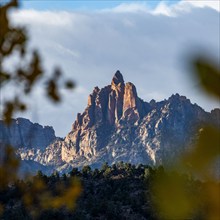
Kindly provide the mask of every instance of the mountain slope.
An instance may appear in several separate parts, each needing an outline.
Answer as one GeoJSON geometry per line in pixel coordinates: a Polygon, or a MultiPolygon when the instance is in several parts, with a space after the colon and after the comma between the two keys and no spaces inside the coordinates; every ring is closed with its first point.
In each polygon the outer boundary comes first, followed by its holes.
{"type": "Polygon", "coordinates": [[[21,177],[27,174],[27,173],[32,174],[36,173],[38,170],[42,170],[45,173],[51,173],[53,169],[49,166],[43,166],[41,162],[41,156],[40,152],[45,152],[46,147],[51,144],[61,139],[56,137],[53,128],[49,126],[43,126],[36,123],[32,123],[30,120],[23,118],[18,118],[16,119],[12,119],[11,123],[9,126],[4,123],[4,121],[0,120],[0,152],[1,156],[0,165],[1,165],[4,153],[4,147],[9,146],[13,146],[15,149],[18,156],[22,160],[20,164],[19,170],[19,174],[21,177]]]}
{"type": "Polygon", "coordinates": [[[211,113],[207,113],[200,107],[195,104],[194,105],[185,97],[177,94],[172,96],[167,100],[160,102],[155,102],[153,99],[149,104],[138,97],[135,86],[129,82],[125,84],[121,73],[117,71],[112,80],[111,85],[107,86],[102,89],[95,87],[92,94],[89,95],[88,104],[85,110],[82,114],[78,114],[77,119],[74,123],[70,132],[66,137],[62,145],[62,160],[75,166],[80,166],[88,163],[95,166],[101,164],[105,161],[112,163],[118,161],[122,161],[134,163],[147,163],[152,165],[164,163],[177,157],[179,153],[186,150],[191,147],[195,139],[194,135],[198,128],[202,127],[204,123],[209,123],[216,124],[215,117],[219,117],[220,109],[216,110],[211,113]]]}
{"type": "MultiPolygon", "coordinates": [[[[57,139],[51,132],[45,134],[50,139],[44,139],[41,145],[28,144],[16,146],[18,148],[17,153],[24,160],[32,160],[45,165],[49,165],[60,171],[71,169],[72,166],[81,167],[88,164],[94,167],[100,166],[104,162],[111,164],[120,161],[129,162],[133,164],[137,164],[141,163],[153,165],[165,164],[175,160],[181,152],[189,150],[192,146],[197,137],[199,129],[203,127],[204,123],[208,123],[216,126],[220,126],[220,109],[216,109],[206,113],[200,106],[191,103],[189,99],[178,94],[173,95],[169,98],[160,102],[153,100],[148,103],[139,98],[135,87],[131,82],[125,83],[121,73],[118,70],[113,77],[111,84],[101,89],[95,87],[93,91],[89,96],[87,106],[83,113],[78,113],[76,121],[73,123],[71,131],[67,135],[64,140],[57,139]]],[[[36,133],[42,142],[40,133],[36,133]]],[[[24,130],[29,129],[25,125],[24,130]]]]}
{"type": "Polygon", "coordinates": [[[209,113],[205,112],[202,108],[195,104],[194,105],[185,97],[177,94],[172,96],[167,100],[156,102],[153,99],[149,104],[138,97],[135,86],[129,82],[125,84],[121,74],[118,70],[114,76],[110,85],[100,89],[96,86],[88,99],[88,104],[85,110],[82,114],[78,114],[70,132],[66,137],[62,145],[62,152],[61,154],[62,160],[75,166],[81,166],[86,164],[99,165],[106,161],[113,163],[120,160],[133,163],[161,164],[178,156],[178,154],[190,147],[195,138],[194,133],[206,123],[217,124],[216,117],[219,117],[219,108],[209,113]]]}
{"type": "Polygon", "coordinates": [[[11,123],[8,127],[1,119],[0,122],[0,145],[7,144],[7,145],[11,145],[15,148],[36,148],[45,149],[49,144],[53,142],[57,139],[55,135],[55,133],[52,127],[48,126],[43,127],[43,126],[36,123],[32,123],[30,120],[22,118],[18,118],[16,119],[12,119],[11,123]]]}

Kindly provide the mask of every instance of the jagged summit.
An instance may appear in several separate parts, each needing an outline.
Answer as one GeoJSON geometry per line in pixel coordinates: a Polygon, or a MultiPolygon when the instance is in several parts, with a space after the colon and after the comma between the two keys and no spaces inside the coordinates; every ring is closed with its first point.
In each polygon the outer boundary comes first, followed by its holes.
{"type": "MultiPolygon", "coordinates": [[[[119,70],[114,75],[111,84],[101,89],[95,88],[89,98],[88,106],[82,114],[78,115],[77,120],[74,122],[72,131],[66,137],[62,149],[62,160],[68,162],[74,161],[75,159],[84,161],[83,163],[91,164],[96,163],[101,165],[103,158],[110,163],[115,162],[120,160],[127,161],[134,163],[143,163],[147,161],[154,164],[159,163],[166,157],[163,152],[172,153],[172,149],[177,145],[190,145],[192,132],[193,134],[194,124],[198,124],[210,119],[210,115],[202,110],[199,106],[195,106],[184,96],[177,94],[173,95],[167,100],[160,102],[152,101],[148,103],[139,98],[134,84],[130,82],[125,83],[122,75],[119,70]]],[[[79,162],[73,162],[75,165],[79,162]]]]}
{"type": "MultiPolygon", "coordinates": [[[[169,98],[159,102],[153,100],[148,103],[139,98],[134,84],[128,82],[125,84],[121,73],[118,70],[114,75],[111,84],[101,88],[95,87],[88,99],[88,104],[83,112],[78,114],[70,132],[67,135],[64,140],[56,141],[45,148],[46,140],[54,139],[50,132],[45,129],[39,129],[35,124],[34,128],[37,132],[40,142],[34,141],[38,144],[31,144],[20,141],[24,137],[29,137],[25,133],[29,123],[27,122],[22,127],[14,122],[10,132],[0,126],[0,130],[7,132],[10,140],[12,133],[14,136],[13,141],[17,143],[18,153],[22,159],[33,160],[45,165],[51,165],[60,170],[65,170],[69,167],[81,167],[84,165],[100,166],[104,162],[111,164],[120,161],[129,162],[134,164],[138,164],[142,163],[152,165],[164,164],[168,161],[173,161],[183,152],[192,146],[196,136],[195,132],[197,128],[202,128],[203,123],[211,123],[219,127],[220,109],[215,109],[210,113],[205,111],[197,105],[192,103],[184,96],[177,94],[173,95],[169,98]]],[[[1,136],[0,132],[0,145],[6,135],[1,136]]]]}
{"type": "Polygon", "coordinates": [[[177,100],[184,101],[191,101],[185,97],[187,96],[185,96],[179,95],[177,92],[176,94],[172,94],[169,98],[168,100],[173,101],[177,100]]]}
{"type": "Polygon", "coordinates": [[[121,83],[122,84],[124,84],[124,81],[123,76],[119,70],[117,70],[113,77],[111,85],[112,84],[113,85],[117,85],[121,83]]]}

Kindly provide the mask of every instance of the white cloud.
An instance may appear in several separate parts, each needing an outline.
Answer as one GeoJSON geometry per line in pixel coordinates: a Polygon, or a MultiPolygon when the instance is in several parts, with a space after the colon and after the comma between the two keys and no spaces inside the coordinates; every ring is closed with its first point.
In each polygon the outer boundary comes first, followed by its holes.
{"type": "MultiPolygon", "coordinates": [[[[218,0],[188,0],[187,3],[193,5],[195,7],[203,8],[208,7],[213,9],[219,12],[220,12],[220,1],[218,0]]],[[[184,2],[183,0],[182,2],[184,2]]]]}
{"type": "Polygon", "coordinates": [[[107,12],[122,13],[147,13],[151,14],[156,15],[177,16],[181,13],[186,13],[190,11],[194,8],[210,8],[220,12],[220,1],[218,0],[211,0],[207,1],[203,0],[183,0],[176,3],[172,4],[171,5],[163,1],[160,1],[156,7],[152,9],[152,8],[148,7],[147,2],[138,2],[140,3],[135,2],[127,3],[123,3],[115,7],[110,9],[105,9],[101,11],[107,12]]]}
{"type": "Polygon", "coordinates": [[[161,3],[154,9],[149,9],[144,3],[138,4],[125,4],[111,10],[86,13],[57,11],[45,11],[23,10],[13,14],[14,22],[27,25],[31,41],[29,46],[38,48],[43,58],[45,69],[50,72],[53,67],[59,65],[67,76],[73,78],[79,87],[72,93],[66,94],[64,104],[56,108],[45,101],[40,97],[34,100],[37,107],[37,113],[29,113],[36,116],[42,124],[54,125],[58,135],[64,136],[70,130],[71,124],[74,120],[77,112],[82,112],[87,103],[87,98],[95,86],[102,87],[110,83],[114,73],[118,68],[124,75],[125,81],[131,81],[137,86],[138,94],[148,101],[152,99],[167,98],[173,93],[178,93],[186,96],[208,110],[209,110],[218,104],[202,96],[189,79],[184,63],[183,55],[201,52],[205,54],[210,53],[215,59],[219,61],[219,14],[216,9],[211,11],[214,6],[204,4],[199,6],[186,1],[169,6],[161,3]]]}
{"type": "MultiPolygon", "coordinates": [[[[37,24],[43,24],[46,26],[60,26],[67,25],[67,26],[73,23],[73,14],[71,17],[69,13],[64,11],[59,12],[45,11],[41,11],[41,12],[31,9],[33,10],[21,10],[17,12],[16,13],[16,18],[15,22],[19,22],[36,25],[37,24]]],[[[46,34],[46,29],[45,32],[46,34]]]]}
{"type": "Polygon", "coordinates": [[[140,3],[123,3],[113,8],[109,9],[104,9],[100,11],[104,12],[108,12],[123,13],[147,13],[151,10],[147,7],[147,4],[142,2],[143,3],[138,2],[140,3]]]}
{"type": "Polygon", "coordinates": [[[55,46],[54,44],[54,48],[56,48],[57,52],[60,53],[73,56],[75,58],[79,58],[80,55],[78,51],[74,51],[69,49],[65,47],[60,44],[56,44],[55,46]]]}
{"type": "Polygon", "coordinates": [[[173,8],[173,7],[168,6],[165,2],[160,2],[157,7],[153,10],[150,12],[155,15],[159,15],[174,16],[175,14],[173,8]]]}

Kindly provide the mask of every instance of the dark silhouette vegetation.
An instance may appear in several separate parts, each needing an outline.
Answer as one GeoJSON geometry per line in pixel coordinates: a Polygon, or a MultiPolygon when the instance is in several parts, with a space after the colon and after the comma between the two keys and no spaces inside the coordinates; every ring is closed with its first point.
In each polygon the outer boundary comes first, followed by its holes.
{"type": "MultiPolygon", "coordinates": [[[[116,219],[161,219],[161,213],[159,213],[155,205],[155,200],[161,199],[156,191],[155,184],[159,179],[170,178],[182,183],[182,187],[184,187],[185,191],[190,194],[193,200],[197,202],[197,207],[188,214],[187,219],[208,219],[207,214],[211,208],[206,201],[207,196],[204,189],[207,185],[216,188],[220,185],[212,182],[204,182],[193,179],[189,174],[180,174],[174,171],[165,171],[162,166],[156,167],[152,167],[145,165],[135,165],[121,162],[110,166],[106,163],[99,169],[92,170],[89,166],[85,166],[80,170],[74,167],[70,173],[61,175],[55,171],[51,176],[46,176],[40,171],[32,178],[28,180],[18,180],[7,187],[4,191],[0,191],[0,202],[5,207],[2,215],[2,219],[84,219],[107,219],[111,220],[116,219]],[[45,190],[55,196],[60,194],[60,188],[63,191],[70,186],[73,179],[81,182],[83,190],[80,196],[76,201],[75,210],[70,209],[65,205],[55,208],[49,206],[45,209],[41,209],[42,198],[42,192],[45,190]],[[32,205],[27,205],[27,194],[31,194],[33,187],[38,187],[38,197],[35,197],[32,205]],[[45,188],[41,188],[42,181],[45,188]]],[[[173,190],[168,191],[170,197],[174,197],[176,188],[172,186],[173,190]]],[[[182,206],[184,205],[181,200],[177,204],[173,204],[173,208],[177,205],[182,206]]]]}

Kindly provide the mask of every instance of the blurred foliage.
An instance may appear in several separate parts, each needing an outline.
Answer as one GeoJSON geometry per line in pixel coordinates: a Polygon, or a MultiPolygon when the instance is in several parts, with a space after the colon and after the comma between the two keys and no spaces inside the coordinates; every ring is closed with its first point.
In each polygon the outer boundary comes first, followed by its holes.
{"type": "MultiPolygon", "coordinates": [[[[193,176],[205,181],[203,189],[200,195],[195,198],[191,192],[187,190],[187,186],[184,181],[175,176],[163,175],[156,178],[152,188],[155,194],[154,202],[159,212],[162,219],[189,219],[192,213],[199,209],[199,204],[206,204],[205,215],[204,219],[220,219],[220,214],[219,210],[220,204],[220,188],[219,179],[215,176],[219,174],[219,167],[216,169],[217,160],[220,160],[220,128],[208,125],[205,125],[199,133],[199,137],[195,147],[188,152],[184,154],[176,164],[172,167],[180,172],[183,171],[188,172],[190,176],[193,176]]],[[[220,102],[220,70],[207,59],[201,58],[197,58],[192,63],[195,76],[199,79],[201,87],[210,95],[216,97],[220,102]]]]}
{"type": "Polygon", "coordinates": [[[37,217],[41,209],[42,210],[50,210],[62,208],[65,208],[72,211],[75,207],[76,201],[80,194],[82,190],[80,181],[76,178],[69,178],[68,184],[64,183],[58,178],[51,176],[53,182],[50,186],[47,181],[44,181],[48,178],[43,175],[41,176],[37,175],[32,180],[30,185],[25,189],[19,185],[19,188],[22,189],[22,200],[26,208],[26,209],[30,211],[33,217],[37,217]]]}
{"type": "Polygon", "coordinates": [[[206,179],[213,178],[209,172],[211,169],[210,165],[213,165],[213,162],[219,157],[220,153],[220,132],[219,128],[213,127],[207,125],[202,131],[201,130],[200,136],[194,149],[189,153],[184,155],[182,159],[182,163],[184,164],[188,164],[190,169],[192,173],[199,174],[204,179],[206,179]]]}
{"type": "Polygon", "coordinates": [[[202,58],[202,57],[194,60],[192,64],[194,70],[194,74],[200,82],[200,86],[209,94],[215,96],[219,101],[220,97],[220,68],[218,63],[218,66],[214,64],[206,58],[202,58]]]}
{"type": "MultiPolygon", "coordinates": [[[[27,45],[28,39],[26,29],[23,27],[17,27],[12,25],[9,18],[9,13],[11,9],[15,9],[19,7],[19,2],[15,0],[3,2],[0,3],[0,87],[1,93],[4,91],[10,91],[9,97],[4,97],[4,102],[1,98],[1,109],[2,111],[0,116],[9,127],[12,117],[18,112],[26,111],[29,105],[25,98],[30,96],[36,91],[37,87],[41,88],[44,84],[45,95],[54,103],[59,103],[62,99],[60,92],[62,88],[70,89],[74,88],[75,84],[72,80],[65,80],[61,70],[56,67],[54,73],[49,77],[44,71],[41,64],[41,59],[37,50],[32,51],[28,50],[27,45]],[[10,71],[4,67],[5,60],[13,58],[11,56],[18,56],[18,62],[10,71]],[[16,87],[16,93],[13,94],[11,87],[16,87]]],[[[71,182],[68,187],[60,185],[56,195],[54,195],[46,188],[46,183],[39,178],[36,178],[28,188],[23,188],[24,185],[20,184],[18,185],[23,193],[23,200],[25,205],[33,211],[33,207],[34,205],[37,214],[39,208],[43,209],[63,207],[64,206],[70,209],[74,208],[75,202],[81,191],[81,186],[78,180],[74,179],[71,182]]],[[[9,185],[13,185],[17,180],[18,177],[19,161],[15,154],[12,146],[3,146],[0,142],[0,192],[3,192],[9,185]]],[[[0,214],[4,211],[4,207],[0,202],[0,214]]]]}
{"type": "Polygon", "coordinates": [[[16,156],[15,156],[13,147],[9,146],[6,146],[4,154],[1,148],[1,150],[0,173],[0,190],[5,188],[9,185],[8,184],[17,180],[17,173],[19,166],[19,161],[16,156]]]}
{"type": "MultiPolygon", "coordinates": [[[[167,171],[162,166],[156,167],[151,167],[147,165],[132,165],[129,163],[117,163],[111,166],[103,164],[104,169],[92,169],[88,166],[83,167],[81,171],[74,167],[69,173],[61,176],[55,171],[50,177],[45,175],[39,171],[32,179],[23,181],[18,181],[11,185],[2,193],[0,191],[0,201],[5,208],[3,214],[3,218],[8,220],[16,218],[19,219],[33,219],[33,216],[39,219],[107,219],[111,220],[124,219],[146,219],[150,220],[169,219],[192,219],[196,220],[209,219],[215,218],[208,218],[210,212],[216,217],[214,202],[211,207],[209,202],[213,200],[211,196],[216,190],[218,184],[211,182],[203,182],[192,178],[188,175],[167,171]],[[75,206],[74,210],[65,204],[58,204],[64,200],[68,200],[66,196],[73,197],[64,193],[64,196],[56,199],[65,188],[69,188],[76,178],[82,183],[83,191],[75,202],[69,205],[70,207],[75,206]],[[158,187],[155,182],[159,184],[159,180],[163,182],[166,191],[155,192],[158,187]],[[160,200],[163,205],[158,213],[154,203],[160,200]],[[33,189],[38,192],[38,197],[32,197],[33,189]],[[183,207],[182,212],[179,214],[179,206],[183,207]],[[172,218],[166,213],[173,212],[172,218]],[[172,206],[168,205],[171,200],[173,202],[172,206]],[[213,191],[206,191],[207,187],[213,191]],[[162,212],[164,217],[160,217],[162,212]],[[105,174],[108,169],[108,175],[105,174]],[[185,190],[183,194],[182,187],[185,190]],[[46,200],[44,198],[46,192],[46,200]],[[200,200],[197,198],[204,198],[200,200]],[[178,217],[185,216],[185,218],[178,217]]],[[[75,182],[74,189],[76,188],[77,182],[75,182]]],[[[71,194],[76,194],[74,190],[71,194]]]]}
{"type": "Polygon", "coordinates": [[[59,103],[61,100],[60,89],[63,88],[70,89],[74,88],[75,84],[72,80],[67,80],[63,79],[63,75],[61,71],[57,68],[55,68],[54,73],[49,76],[45,73],[43,69],[41,64],[41,60],[39,54],[37,50],[31,51],[27,51],[27,44],[28,40],[26,28],[22,27],[16,27],[11,24],[9,17],[9,13],[10,9],[16,8],[19,6],[19,2],[17,0],[13,0],[8,3],[2,4],[0,6],[0,76],[0,82],[1,90],[7,89],[11,86],[16,86],[17,92],[13,96],[1,103],[3,110],[1,117],[4,119],[7,124],[9,124],[11,119],[16,112],[24,111],[28,109],[28,103],[24,102],[24,97],[29,96],[36,90],[36,86],[47,85],[44,87],[46,96],[55,103],[59,103]],[[2,64],[13,55],[19,56],[19,60],[12,71],[6,70],[2,64]],[[30,60],[26,58],[30,56],[30,60]]]}

